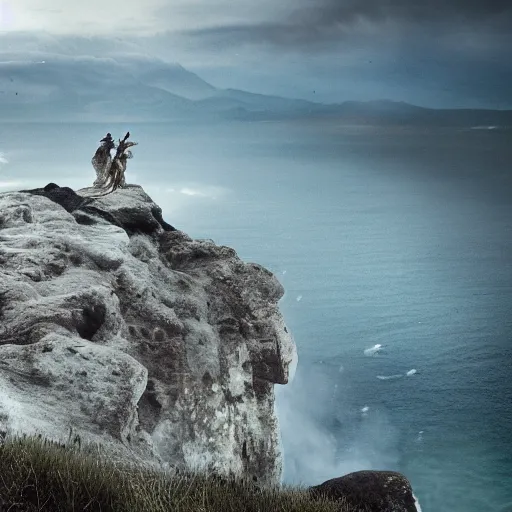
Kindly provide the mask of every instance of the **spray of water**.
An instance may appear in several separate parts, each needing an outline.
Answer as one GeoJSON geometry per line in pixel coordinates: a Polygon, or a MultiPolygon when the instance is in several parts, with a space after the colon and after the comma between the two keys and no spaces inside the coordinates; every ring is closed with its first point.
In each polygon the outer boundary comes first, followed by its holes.
{"type": "Polygon", "coordinates": [[[298,366],[293,382],[285,386],[276,386],[276,411],[280,422],[282,448],[284,452],[284,460],[283,483],[298,485],[316,485],[328,479],[341,476],[350,472],[368,469],[396,469],[398,465],[398,437],[396,429],[392,426],[385,412],[374,406],[369,407],[365,404],[354,404],[343,385],[343,374],[339,372],[337,367],[328,371],[327,366],[308,364],[302,361],[298,366]]]}

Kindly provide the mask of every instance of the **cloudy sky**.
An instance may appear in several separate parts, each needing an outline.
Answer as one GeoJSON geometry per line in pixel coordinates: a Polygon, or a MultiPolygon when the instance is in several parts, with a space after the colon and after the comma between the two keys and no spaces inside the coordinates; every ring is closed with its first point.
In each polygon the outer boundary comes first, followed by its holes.
{"type": "Polygon", "coordinates": [[[137,0],[88,0],[84,2],[65,0],[0,0],[0,52],[26,52],[35,50],[80,55],[102,55],[108,50],[152,55],[180,63],[214,85],[327,102],[339,102],[350,99],[363,100],[386,98],[406,101],[425,106],[512,108],[512,0],[331,0],[137,0]]]}

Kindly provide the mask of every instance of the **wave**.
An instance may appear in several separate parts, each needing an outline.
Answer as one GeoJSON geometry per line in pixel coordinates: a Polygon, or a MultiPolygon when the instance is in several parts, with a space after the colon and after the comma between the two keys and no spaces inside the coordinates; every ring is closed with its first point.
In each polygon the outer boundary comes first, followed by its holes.
{"type": "Polygon", "coordinates": [[[372,347],[364,350],[364,355],[367,356],[372,356],[376,354],[382,350],[382,346],[381,344],[377,344],[372,347]]]}
{"type": "Polygon", "coordinates": [[[386,376],[379,375],[378,374],[377,379],[382,380],[389,380],[401,378],[405,375],[402,374],[392,374],[394,375],[386,376]]]}
{"type": "Polygon", "coordinates": [[[5,154],[6,153],[0,152],[0,166],[3,165],[5,165],[9,163],[7,158],[5,154]]]}
{"type": "Polygon", "coordinates": [[[411,376],[417,373],[417,369],[412,369],[403,374],[395,374],[387,376],[381,375],[377,375],[377,379],[382,380],[391,380],[409,376],[411,376]]]}

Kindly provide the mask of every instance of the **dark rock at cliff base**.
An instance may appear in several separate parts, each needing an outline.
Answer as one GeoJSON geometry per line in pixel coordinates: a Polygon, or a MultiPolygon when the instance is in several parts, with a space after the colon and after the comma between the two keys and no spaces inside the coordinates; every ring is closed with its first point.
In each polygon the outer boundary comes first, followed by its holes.
{"type": "Polygon", "coordinates": [[[98,217],[125,230],[128,235],[139,234],[153,235],[165,231],[175,231],[175,228],[163,220],[161,208],[154,204],[138,185],[128,185],[123,189],[119,189],[116,193],[97,198],[89,197],[89,194],[102,194],[99,189],[84,189],[77,192],[68,187],[61,187],[54,183],[50,183],[43,188],[19,191],[32,194],[43,196],[58,204],[74,216],[79,223],[87,225],[97,224],[94,218],[98,217]],[[137,207],[133,207],[113,209],[112,204],[119,195],[129,193],[128,189],[138,188],[137,201],[137,207]]]}
{"type": "Polygon", "coordinates": [[[359,507],[368,512],[418,512],[414,495],[410,483],[406,477],[400,473],[391,471],[359,471],[337,478],[331,479],[319,485],[308,488],[309,492],[315,499],[323,495],[334,501],[340,500],[344,498],[349,506],[359,507]]]}

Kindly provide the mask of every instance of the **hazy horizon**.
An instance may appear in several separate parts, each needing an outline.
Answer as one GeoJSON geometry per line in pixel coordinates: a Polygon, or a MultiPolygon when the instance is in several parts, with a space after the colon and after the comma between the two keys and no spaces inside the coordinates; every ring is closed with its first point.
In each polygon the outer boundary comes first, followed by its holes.
{"type": "MultiPolygon", "coordinates": [[[[26,63],[39,64],[59,63],[64,66],[80,64],[86,68],[88,64],[93,64],[97,61],[102,63],[115,62],[129,63],[133,58],[133,65],[136,66],[142,63],[180,68],[205,84],[212,87],[212,91],[223,91],[246,92],[254,95],[265,96],[287,100],[305,101],[314,104],[329,106],[341,105],[345,103],[380,104],[408,105],[425,109],[442,110],[483,110],[512,111],[512,105],[503,108],[486,106],[438,106],[413,103],[400,99],[394,99],[387,97],[375,97],[363,99],[346,98],[338,101],[325,102],[314,96],[309,99],[287,95],[284,91],[280,93],[265,93],[256,86],[245,89],[238,89],[234,87],[220,87],[210,82],[197,73],[188,69],[179,62],[175,61],[167,61],[162,58],[149,55],[114,53],[110,56],[107,52],[104,56],[84,55],[69,56],[62,53],[53,53],[30,51],[19,53],[15,52],[9,53],[0,51],[0,56],[6,60],[0,60],[0,70],[2,65],[26,63]]],[[[6,92],[0,90],[0,94],[6,92]]]]}

